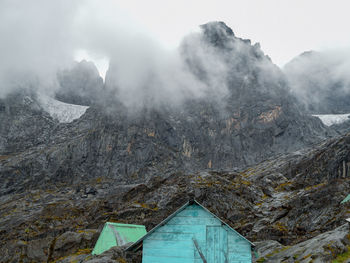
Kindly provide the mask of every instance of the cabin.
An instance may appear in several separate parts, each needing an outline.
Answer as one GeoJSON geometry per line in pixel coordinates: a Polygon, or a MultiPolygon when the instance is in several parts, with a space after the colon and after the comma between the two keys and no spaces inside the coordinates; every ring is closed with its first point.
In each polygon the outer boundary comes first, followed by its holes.
{"type": "Polygon", "coordinates": [[[194,200],[188,202],[141,238],[127,249],[127,251],[136,251],[142,248],[142,263],[162,263],[166,262],[171,263],[203,263],[252,263],[252,255],[251,251],[254,244],[241,235],[203,206],[196,201],[194,200]]]}
{"type": "Polygon", "coordinates": [[[98,255],[109,249],[114,246],[122,246],[128,243],[137,241],[147,233],[145,226],[141,225],[124,224],[118,223],[106,222],[92,252],[93,255],[98,255]]]}

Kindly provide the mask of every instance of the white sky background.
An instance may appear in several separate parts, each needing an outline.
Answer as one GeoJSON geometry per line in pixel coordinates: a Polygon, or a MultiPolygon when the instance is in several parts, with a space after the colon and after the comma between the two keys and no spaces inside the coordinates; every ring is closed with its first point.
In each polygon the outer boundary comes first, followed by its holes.
{"type": "MultiPolygon", "coordinates": [[[[153,0],[128,0],[126,1],[109,1],[110,8],[118,10],[117,14],[123,14],[128,22],[124,24],[127,28],[129,22],[162,44],[164,48],[175,48],[180,42],[182,37],[202,24],[211,21],[223,21],[232,28],[236,36],[251,39],[253,43],[259,42],[264,52],[271,57],[275,64],[282,66],[296,56],[305,51],[312,50],[322,50],[342,48],[350,48],[350,14],[350,0],[238,0],[217,0],[213,1],[205,0],[179,0],[175,1],[153,0]]],[[[94,59],[103,75],[107,67],[107,59],[94,59]]],[[[78,58],[83,58],[83,51],[78,58]]],[[[98,3],[103,6],[105,2],[98,3]]]]}

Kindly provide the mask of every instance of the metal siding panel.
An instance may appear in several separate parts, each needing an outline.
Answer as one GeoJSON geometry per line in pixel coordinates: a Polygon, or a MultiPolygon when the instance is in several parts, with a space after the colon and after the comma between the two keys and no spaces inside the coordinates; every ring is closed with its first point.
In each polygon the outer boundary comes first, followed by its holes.
{"type": "Polygon", "coordinates": [[[202,232],[186,233],[185,233],[165,232],[155,233],[147,238],[150,240],[162,240],[167,241],[165,240],[172,241],[181,241],[190,240],[193,238],[194,238],[198,241],[205,241],[206,236],[204,231],[200,231],[202,232]]]}
{"type": "Polygon", "coordinates": [[[198,217],[182,216],[178,216],[173,218],[168,222],[167,226],[168,225],[178,225],[189,224],[194,225],[192,224],[203,225],[221,225],[221,222],[217,219],[213,217],[198,217]]]}
{"type": "Polygon", "coordinates": [[[178,213],[176,216],[186,217],[190,216],[191,217],[201,217],[206,218],[204,217],[211,218],[215,218],[215,217],[206,211],[202,208],[198,206],[194,205],[196,206],[189,206],[185,209],[178,213]]]}
{"type": "Polygon", "coordinates": [[[180,241],[171,241],[151,240],[145,239],[143,245],[143,262],[150,262],[154,263],[159,262],[189,262],[194,263],[194,251],[192,240],[180,241]]]}
{"type": "Polygon", "coordinates": [[[234,263],[251,263],[252,261],[251,256],[249,257],[244,257],[237,254],[229,254],[229,261],[227,262],[234,263]]]}
{"type": "Polygon", "coordinates": [[[228,234],[228,240],[229,262],[236,263],[250,263],[252,262],[251,255],[251,246],[249,242],[248,242],[233,231],[229,231],[228,234]]]}
{"type": "Polygon", "coordinates": [[[206,256],[207,254],[207,262],[210,263],[226,263],[227,261],[227,243],[228,241],[227,236],[227,232],[223,227],[219,226],[207,226],[207,246],[206,244],[207,251],[206,256]]]}
{"type": "Polygon", "coordinates": [[[178,258],[162,257],[161,257],[143,256],[142,263],[193,263],[195,262],[193,258],[191,259],[178,258]]]}
{"type": "Polygon", "coordinates": [[[166,225],[156,230],[154,233],[176,233],[174,234],[183,233],[196,233],[205,232],[206,226],[204,225],[166,225]]]}
{"type": "Polygon", "coordinates": [[[189,247],[185,248],[183,247],[181,247],[181,253],[179,252],[179,248],[174,247],[172,248],[165,248],[161,249],[159,248],[155,249],[155,248],[144,250],[146,251],[142,254],[145,256],[160,257],[172,257],[189,258],[193,259],[194,257],[194,252],[193,248],[189,247]]]}
{"type": "Polygon", "coordinates": [[[215,239],[214,235],[213,230],[212,228],[207,228],[207,241],[206,250],[207,250],[206,257],[207,255],[206,259],[208,263],[214,263],[215,261],[215,243],[214,239],[215,239]]]}
{"type": "Polygon", "coordinates": [[[147,242],[144,242],[143,247],[145,249],[179,249],[180,252],[183,249],[188,249],[189,247],[193,249],[192,240],[184,241],[171,241],[153,240],[147,240],[147,242]]]}
{"type": "Polygon", "coordinates": [[[228,263],[228,235],[226,230],[222,227],[220,227],[220,257],[221,257],[219,262],[228,263]]]}
{"type": "Polygon", "coordinates": [[[143,241],[143,252],[144,262],[187,262],[187,260],[192,263],[197,259],[201,260],[196,248],[194,246],[192,238],[196,239],[203,254],[206,254],[206,224],[210,225],[214,224],[218,225],[222,223],[200,207],[196,205],[197,206],[190,206],[186,208],[170,220],[168,221],[166,225],[162,226],[157,229],[143,241]]]}

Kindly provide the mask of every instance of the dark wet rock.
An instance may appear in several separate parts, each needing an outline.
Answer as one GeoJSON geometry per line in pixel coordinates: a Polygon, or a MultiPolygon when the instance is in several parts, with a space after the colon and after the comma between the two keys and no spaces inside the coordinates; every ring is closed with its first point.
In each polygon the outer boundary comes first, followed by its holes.
{"type": "Polygon", "coordinates": [[[45,239],[36,240],[29,242],[26,251],[27,258],[34,261],[41,262],[46,261],[48,257],[49,247],[51,240],[50,238],[43,238],[45,239]]]}
{"type": "Polygon", "coordinates": [[[264,241],[259,241],[254,243],[255,245],[255,250],[258,254],[258,259],[260,258],[264,258],[264,260],[267,256],[268,255],[273,255],[276,251],[280,251],[283,247],[279,242],[272,240],[268,240],[264,241]]]}
{"type": "Polygon", "coordinates": [[[55,259],[63,257],[68,255],[73,254],[79,249],[83,249],[91,247],[91,244],[95,243],[99,235],[99,233],[95,230],[82,230],[75,232],[67,231],[55,239],[53,244],[53,248],[51,258],[55,259]]]}
{"type": "Polygon", "coordinates": [[[126,252],[125,249],[129,247],[132,243],[129,243],[119,247],[113,247],[101,254],[97,256],[93,256],[92,258],[87,261],[83,262],[90,263],[102,263],[107,261],[104,260],[109,260],[108,262],[117,262],[121,263],[128,262],[133,263],[140,262],[142,261],[141,252],[141,251],[134,253],[126,252]]]}
{"type": "Polygon", "coordinates": [[[304,242],[302,242],[293,246],[282,247],[278,244],[273,245],[275,242],[267,241],[258,243],[257,251],[259,251],[261,258],[266,260],[262,262],[299,262],[303,263],[316,262],[330,262],[335,259],[339,255],[348,251],[348,247],[350,243],[349,236],[349,224],[345,224],[333,230],[326,232],[304,242]]]}
{"type": "Polygon", "coordinates": [[[49,138],[57,123],[44,111],[42,109],[36,99],[36,93],[21,90],[9,95],[4,99],[0,98],[0,155],[2,159],[11,157],[15,153],[20,152],[33,147],[47,143],[49,138]]]}
{"type": "Polygon", "coordinates": [[[126,252],[125,249],[133,243],[129,243],[119,247],[116,246],[111,248],[103,253],[99,255],[84,254],[80,255],[74,255],[66,257],[63,259],[55,261],[58,263],[68,263],[74,261],[78,261],[82,263],[127,263],[125,262],[136,263],[141,262],[142,258],[141,257],[141,251],[134,253],[126,252]]]}

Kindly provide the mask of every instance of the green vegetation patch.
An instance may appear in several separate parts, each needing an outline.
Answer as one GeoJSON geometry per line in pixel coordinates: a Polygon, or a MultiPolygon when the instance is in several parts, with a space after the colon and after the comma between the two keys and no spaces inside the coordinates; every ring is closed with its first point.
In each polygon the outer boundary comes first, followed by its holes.
{"type": "Polygon", "coordinates": [[[331,262],[334,263],[342,263],[346,261],[348,259],[350,259],[350,246],[347,246],[347,251],[341,254],[337,255],[337,257],[331,262]]]}

